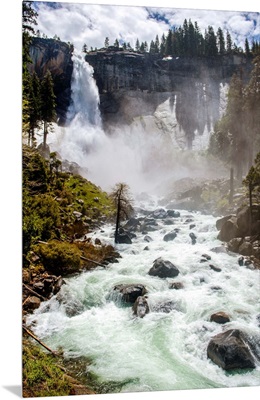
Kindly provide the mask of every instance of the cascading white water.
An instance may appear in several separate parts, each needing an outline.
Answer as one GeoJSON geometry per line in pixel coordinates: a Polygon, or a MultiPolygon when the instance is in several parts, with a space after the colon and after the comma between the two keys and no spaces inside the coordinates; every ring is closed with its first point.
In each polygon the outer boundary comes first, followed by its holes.
{"type": "Polygon", "coordinates": [[[69,127],[56,127],[54,132],[48,135],[48,143],[52,151],[57,151],[63,159],[79,164],[83,171],[87,171],[86,177],[106,190],[110,189],[117,182],[127,181],[133,188],[139,187],[146,188],[150,183],[145,177],[145,173],[143,169],[144,164],[156,146],[154,139],[150,136],[148,142],[146,137],[137,129],[134,133],[132,128],[120,128],[114,130],[113,135],[107,136],[102,128],[102,122],[99,109],[99,95],[97,86],[93,76],[93,68],[85,61],[83,56],[75,52],[73,56],[72,95],[72,103],[68,111],[69,127]]]}
{"type": "MultiPolygon", "coordinates": [[[[216,238],[215,217],[181,211],[181,217],[175,220],[173,226],[165,225],[163,220],[158,220],[157,230],[148,233],[152,240],[148,243],[144,241],[144,234],[136,232],[137,236],[131,245],[121,244],[116,246],[122,257],[118,263],[109,265],[106,269],[101,268],[67,279],[60,293],[65,302],[58,301],[56,296],[42,305],[34,314],[27,319],[27,323],[32,325],[34,332],[52,348],[63,347],[65,356],[72,357],[85,356],[91,359],[93,363],[87,369],[97,374],[101,381],[124,382],[122,392],[146,391],[226,387],[258,386],[260,382],[260,366],[259,362],[254,370],[248,370],[243,373],[228,374],[207,358],[207,345],[213,336],[225,330],[236,328],[246,332],[259,343],[259,276],[259,271],[238,266],[237,255],[213,252],[213,248],[221,244],[216,238]],[[133,317],[132,307],[123,306],[111,295],[116,284],[140,283],[148,289],[148,301],[151,311],[142,319],[133,317]],[[180,269],[180,274],[175,278],[162,279],[148,274],[154,260],[159,257],[169,260],[180,269]],[[210,321],[210,315],[218,311],[224,311],[230,315],[231,322],[221,325],[210,321]],[[180,230],[173,242],[164,242],[163,237],[167,232],[172,231],[173,227],[180,230]],[[190,230],[188,218],[193,220],[198,243],[192,244],[189,236],[190,230]],[[201,263],[201,256],[205,253],[211,256],[210,263],[221,268],[220,272],[213,271],[207,262],[201,263]],[[173,306],[168,313],[162,311],[157,305],[169,301],[173,306]],[[182,282],[183,289],[176,290],[168,288],[173,281],[182,282]],[[69,317],[66,312],[67,306],[78,310],[78,315],[69,317]],[[143,250],[148,244],[149,250],[143,250]]],[[[113,244],[114,225],[106,225],[99,231],[92,233],[92,240],[98,237],[102,243],[113,244]]],[[[142,204],[147,210],[150,206],[142,204]]]]}

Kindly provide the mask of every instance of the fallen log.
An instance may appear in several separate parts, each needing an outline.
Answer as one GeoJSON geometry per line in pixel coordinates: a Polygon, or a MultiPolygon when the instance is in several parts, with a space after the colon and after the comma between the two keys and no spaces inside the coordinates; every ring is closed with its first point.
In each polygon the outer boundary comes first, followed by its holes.
{"type": "Polygon", "coordinates": [[[41,300],[46,301],[48,301],[46,300],[48,299],[43,296],[39,294],[29,287],[23,283],[23,285],[28,291],[41,299],[41,300]]]}
{"type": "Polygon", "coordinates": [[[42,342],[31,332],[24,326],[26,325],[22,325],[24,331],[31,337],[35,340],[42,346],[47,350],[53,354],[54,356],[58,356],[58,354],[52,350],[46,345],[42,342]]]}
{"type": "Polygon", "coordinates": [[[87,258],[83,256],[80,256],[81,259],[85,261],[91,262],[104,268],[106,267],[102,264],[98,262],[91,259],[87,258]]]}

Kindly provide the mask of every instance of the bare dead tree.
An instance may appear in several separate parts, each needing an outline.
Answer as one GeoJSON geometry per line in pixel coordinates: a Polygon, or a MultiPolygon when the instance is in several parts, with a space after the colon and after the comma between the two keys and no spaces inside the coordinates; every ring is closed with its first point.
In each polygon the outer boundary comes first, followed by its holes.
{"type": "Polygon", "coordinates": [[[118,237],[119,233],[120,221],[129,218],[133,210],[132,204],[133,202],[130,192],[130,190],[129,186],[125,183],[117,183],[113,189],[110,195],[110,196],[116,207],[117,212],[116,213],[116,218],[115,239],[115,243],[118,243],[118,237]]]}

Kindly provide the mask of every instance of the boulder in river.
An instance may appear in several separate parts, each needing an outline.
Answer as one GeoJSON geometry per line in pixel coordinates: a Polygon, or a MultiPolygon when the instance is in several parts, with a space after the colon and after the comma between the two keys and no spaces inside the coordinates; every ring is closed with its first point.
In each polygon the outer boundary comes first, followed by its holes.
{"type": "Polygon", "coordinates": [[[237,329],[232,329],[225,332],[218,334],[211,339],[208,345],[207,350],[207,356],[216,364],[225,370],[238,369],[251,368],[255,368],[254,358],[250,350],[250,344],[245,334],[241,331],[237,329]]]}
{"type": "Polygon", "coordinates": [[[133,307],[133,314],[137,316],[138,317],[143,318],[148,312],[149,314],[149,307],[146,296],[138,296],[134,303],[133,307]]]}
{"type": "Polygon", "coordinates": [[[167,215],[170,217],[174,218],[178,218],[180,217],[180,213],[179,211],[171,210],[167,210],[167,215]]]}
{"type": "Polygon", "coordinates": [[[177,234],[174,230],[173,232],[167,233],[163,238],[163,240],[167,242],[170,241],[174,240],[176,238],[177,234]]]}
{"type": "Polygon", "coordinates": [[[213,313],[210,318],[211,323],[212,322],[215,322],[220,324],[224,324],[228,322],[230,322],[230,318],[227,313],[221,311],[219,312],[213,313]]]}
{"type": "Polygon", "coordinates": [[[120,284],[115,286],[113,290],[119,292],[122,296],[122,300],[127,303],[135,303],[136,299],[140,296],[144,296],[147,292],[147,290],[144,285],[140,284],[120,284]]]}
{"type": "Polygon", "coordinates": [[[130,237],[127,233],[122,233],[117,235],[117,243],[122,244],[132,244],[132,241],[130,237]]]}
{"type": "Polygon", "coordinates": [[[168,277],[172,278],[178,276],[179,272],[178,268],[171,263],[170,261],[166,260],[164,260],[160,257],[153,262],[153,266],[152,267],[149,271],[149,275],[161,277],[159,278],[168,278],[168,277]]]}

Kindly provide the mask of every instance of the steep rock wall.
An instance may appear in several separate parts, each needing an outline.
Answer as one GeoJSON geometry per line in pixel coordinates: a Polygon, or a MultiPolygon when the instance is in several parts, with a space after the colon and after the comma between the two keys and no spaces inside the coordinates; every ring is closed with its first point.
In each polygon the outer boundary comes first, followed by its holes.
{"type": "Polygon", "coordinates": [[[144,54],[108,49],[87,54],[85,59],[94,69],[94,74],[100,94],[100,107],[106,129],[117,124],[128,124],[142,116],[142,125],[146,124],[146,117],[153,116],[153,122],[159,130],[170,135],[175,142],[179,142],[178,147],[191,147],[193,143],[197,141],[200,136],[208,136],[214,124],[219,118],[225,107],[227,87],[232,75],[236,72],[241,73],[244,79],[248,79],[251,68],[251,62],[242,55],[221,56],[213,58],[206,58],[168,57],[163,59],[158,55],[144,54]]]}
{"type": "Polygon", "coordinates": [[[32,62],[29,67],[30,72],[35,71],[39,77],[41,79],[49,68],[52,75],[54,83],[54,92],[56,96],[58,123],[63,126],[66,122],[66,115],[71,99],[71,79],[73,68],[73,63],[71,58],[72,54],[72,49],[68,44],[54,39],[45,39],[34,37],[30,47],[30,55],[32,62]]]}

